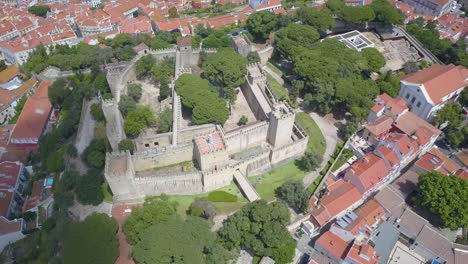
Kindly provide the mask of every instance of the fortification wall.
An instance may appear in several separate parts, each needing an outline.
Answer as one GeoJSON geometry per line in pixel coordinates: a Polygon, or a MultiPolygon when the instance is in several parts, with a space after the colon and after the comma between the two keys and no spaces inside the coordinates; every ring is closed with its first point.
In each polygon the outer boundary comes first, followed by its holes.
{"type": "Polygon", "coordinates": [[[266,141],[267,136],[268,132],[268,124],[266,121],[262,121],[253,124],[230,131],[225,133],[224,137],[227,147],[229,154],[231,154],[260,144],[266,141]]]}
{"type": "Polygon", "coordinates": [[[171,145],[172,143],[172,139],[173,133],[171,132],[164,133],[158,134],[157,133],[156,129],[146,129],[142,132],[138,138],[134,140],[136,147],[137,151],[143,151],[149,149],[147,148],[164,147],[171,145]]]}
{"type": "Polygon", "coordinates": [[[155,176],[139,177],[135,178],[136,185],[141,194],[148,195],[159,195],[164,193],[167,194],[195,194],[202,193],[203,191],[202,174],[199,172],[190,172],[188,173],[184,173],[172,175],[162,176],[155,176]]]}
{"type": "Polygon", "coordinates": [[[271,164],[274,165],[284,161],[293,159],[303,155],[307,147],[308,140],[308,136],[304,138],[300,139],[293,142],[287,145],[277,148],[276,148],[271,151],[270,160],[271,164]]]}
{"type": "Polygon", "coordinates": [[[194,126],[179,130],[178,139],[178,144],[182,144],[184,143],[191,142],[194,138],[202,135],[206,135],[212,133],[216,131],[216,126],[213,124],[206,124],[204,125],[194,126]]]}
{"type": "Polygon", "coordinates": [[[138,151],[134,153],[133,157],[133,163],[137,171],[151,170],[158,167],[162,167],[183,162],[193,160],[193,144],[191,141],[190,143],[182,144],[175,146],[162,147],[158,148],[154,148],[142,151],[138,151]]]}
{"type": "Polygon", "coordinates": [[[204,171],[203,172],[203,188],[204,186],[203,192],[207,192],[221,188],[231,184],[231,183],[233,179],[234,173],[237,169],[236,166],[228,166],[224,167],[218,168],[216,170],[204,171]]]}
{"type": "Polygon", "coordinates": [[[124,123],[123,118],[118,108],[117,102],[113,99],[109,100],[102,100],[102,108],[106,121],[106,133],[110,144],[113,150],[116,151],[118,150],[118,145],[120,141],[126,138],[124,130],[124,123]]]}
{"type": "Polygon", "coordinates": [[[257,85],[249,83],[248,77],[245,77],[246,81],[241,85],[241,89],[244,96],[251,110],[255,116],[256,120],[267,120],[268,118],[267,114],[263,109],[258,100],[251,87],[251,85],[257,85]]]}
{"type": "Polygon", "coordinates": [[[119,102],[121,94],[125,94],[126,85],[131,82],[136,80],[136,77],[134,61],[128,63],[122,63],[108,64],[106,65],[107,69],[107,80],[113,96],[117,102],[119,102]]]}

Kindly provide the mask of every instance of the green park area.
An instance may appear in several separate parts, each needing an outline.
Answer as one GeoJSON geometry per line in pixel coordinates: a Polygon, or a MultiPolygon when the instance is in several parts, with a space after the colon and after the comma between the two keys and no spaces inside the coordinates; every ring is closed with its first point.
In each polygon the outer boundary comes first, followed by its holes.
{"type": "Polygon", "coordinates": [[[174,201],[178,203],[177,212],[181,215],[186,215],[187,210],[192,202],[196,199],[208,200],[213,204],[216,209],[217,214],[228,214],[238,210],[244,205],[248,202],[243,196],[239,190],[235,183],[231,183],[231,184],[225,187],[219,189],[213,192],[196,195],[169,195],[169,200],[174,201]],[[215,199],[219,202],[214,202],[212,198],[213,197],[212,193],[217,193],[218,197],[224,193],[225,198],[226,202],[220,202],[219,199],[215,199]],[[232,196],[237,197],[237,201],[232,201],[232,196]]]}
{"type": "MultiPolygon", "coordinates": [[[[275,199],[275,195],[274,191],[285,182],[289,180],[301,180],[305,177],[305,172],[299,168],[296,161],[291,161],[270,171],[255,177],[250,177],[249,180],[263,199],[270,201],[275,199]]],[[[306,132],[309,136],[307,151],[315,152],[322,157],[325,151],[325,139],[321,131],[313,119],[306,113],[302,112],[296,114],[296,121],[306,132]]]]}

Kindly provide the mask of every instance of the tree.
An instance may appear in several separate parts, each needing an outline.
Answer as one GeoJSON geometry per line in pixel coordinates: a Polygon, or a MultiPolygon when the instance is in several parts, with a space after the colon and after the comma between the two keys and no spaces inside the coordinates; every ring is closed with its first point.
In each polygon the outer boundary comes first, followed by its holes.
{"type": "Polygon", "coordinates": [[[358,119],[356,118],[351,118],[343,127],[343,128],[341,131],[342,137],[345,139],[347,139],[352,136],[355,132],[359,130],[360,126],[360,123],[358,119]]]}
{"type": "Polygon", "coordinates": [[[178,217],[173,217],[167,221],[158,223],[145,230],[141,235],[141,241],[136,244],[133,249],[133,255],[137,263],[189,263],[200,264],[205,263],[209,264],[222,263],[226,262],[225,256],[228,254],[222,246],[218,244],[216,234],[211,232],[206,221],[197,217],[188,217],[185,221],[178,217]]]}
{"type": "Polygon", "coordinates": [[[47,17],[47,13],[50,12],[50,7],[46,5],[35,5],[28,8],[28,12],[37,16],[39,16],[45,18],[47,17]]]}
{"type": "Polygon", "coordinates": [[[252,51],[248,53],[247,58],[248,62],[251,63],[256,63],[260,62],[260,57],[258,53],[259,52],[253,51],[252,51]]]}
{"type": "Polygon", "coordinates": [[[400,80],[399,75],[395,74],[394,74],[390,71],[388,71],[382,75],[378,81],[378,85],[380,90],[380,93],[386,93],[391,96],[395,98],[399,94],[400,88],[400,80]]]}
{"type": "Polygon", "coordinates": [[[298,18],[305,24],[309,25],[315,28],[321,32],[325,32],[335,27],[335,22],[333,18],[330,13],[326,10],[319,10],[315,8],[311,7],[306,7],[304,8],[300,8],[297,13],[298,18]]]}
{"type": "Polygon", "coordinates": [[[238,125],[241,126],[246,125],[248,122],[248,118],[244,115],[242,115],[238,122],[238,125]]]}
{"type": "Polygon", "coordinates": [[[316,153],[314,152],[309,152],[306,152],[301,160],[301,164],[303,168],[307,171],[311,171],[314,170],[319,167],[322,161],[322,157],[316,153]]]}
{"type": "Polygon", "coordinates": [[[138,102],[142,95],[142,88],[141,84],[134,83],[127,85],[128,95],[128,96],[132,97],[135,102],[138,102]]]}
{"type": "Polygon", "coordinates": [[[369,69],[374,72],[378,72],[384,65],[385,67],[385,59],[384,57],[377,49],[373,48],[366,48],[361,51],[361,52],[363,56],[367,61],[369,66],[369,69]]]}
{"type": "Polygon", "coordinates": [[[94,264],[113,264],[119,255],[119,243],[117,237],[118,225],[116,220],[104,214],[100,214],[94,213],[86,218],[83,222],[76,223],[71,225],[69,232],[65,235],[65,239],[62,254],[64,263],[77,264],[85,263],[94,264]]]}
{"type": "Polygon", "coordinates": [[[423,208],[439,216],[442,222],[442,226],[451,228],[453,230],[460,227],[464,227],[468,226],[468,208],[466,205],[465,198],[468,194],[468,180],[452,176],[447,176],[435,171],[420,174],[419,177],[418,187],[420,191],[420,195],[417,200],[417,203],[423,208]]]}
{"type": "Polygon", "coordinates": [[[203,38],[209,37],[208,36],[210,32],[210,29],[208,29],[202,24],[198,24],[195,28],[194,30],[195,34],[196,34],[202,37],[203,38]]]}
{"type": "Polygon", "coordinates": [[[246,205],[241,210],[230,216],[218,233],[223,244],[228,250],[239,249],[241,246],[253,251],[256,256],[272,256],[277,263],[290,263],[294,255],[295,242],[285,227],[289,221],[289,211],[284,203],[278,201],[268,204],[265,200],[260,200],[246,205]]]}
{"type": "Polygon", "coordinates": [[[143,129],[156,124],[156,119],[153,112],[149,106],[139,106],[134,110],[129,113],[125,119],[124,126],[125,131],[127,135],[133,136],[137,136],[140,132],[143,129]]]}
{"type": "Polygon", "coordinates": [[[169,109],[164,109],[166,110],[162,111],[159,117],[158,124],[158,133],[165,133],[170,131],[173,123],[173,112],[169,109]]]}
{"type": "Polygon", "coordinates": [[[448,103],[441,109],[437,112],[434,121],[439,126],[444,123],[448,121],[447,128],[448,129],[453,129],[458,127],[464,119],[463,110],[460,104],[459,104],[455,102],[451,102],[453,103],[448,103]]]}
{"type": "Polygon", "coordinates": [[[418,17],[415,19],[411,20],[408,24],[408,25],[413,24],[414,24],[422,28],[423,28],[426,23],[423,17],[418,17]]]}
{"type": "Polygon", "coordinates": [[[320,36],[316,29],[312,26],[296,24],[290,24],[286,27],[281,29],[275,34],[276,46],[279,52],[289,59],[292,59],[296,56],[300,55],[304,50],[304,48],[312,48],[314,43],[318,40],[320,36]]]}
{"type": "Polygon", "coordinates": [[[211,202],[198,199],[196,199],[190,206],[187,213],[193,216],[201,217],[206,219],[209,220],[213,219],[216,214],[216,210],[215,208],[211,202]]]}
{"type": "Polygon", "coordinates": [[[203,65],[204,75],[210,82],[223,88],[223,96],[229,100],[231,104],[235,102],[235,93],[229,93],[228,89],[234,89],[244,83],[245,79],[247,59],[238,54],[231,48],[224,48],[219,50],[216,54],[209,56],[203,65]]]}
{"type": "Polygon", "coordinates": [[[276,25],[277,21],[276,15],[274,13],[266,11],[262,11],[258,12],[255,12],[248,17],[247,24],[246,26],[248,31],[258,40],[262,41],[268,38],[269,34],[273,31],[276,25]]]}
{"type": "Polygon", "coordinates": [[[389,1],[385,0],[375,0],[369,5],[373,10],[375,14],[375,20],[386,24],[393,25],[403,25],[405,19],[405,15],[398,9],[391,5],[389,1]]]}
{"type": "Polygon", "coordinates": [[[135,100],[132,97],[124,95],[122,96],[121,97],[119,103],[119,109],[122,114],[124,117],[128,115],[128,113],[133,111],[137,108],[135,100]]]}
{"type": "Polygon", "coordinates": [[[359,7],[345,6],[347,7],[344,7],[340,14],[340,17],[346,22],[358,25],[364,25],[369,22],[374,20],[376,16],[375,15],[374,11],[371,7],[367,6],[359,7]]]}
{"type": "Polygon", "coordinates": [[[179,16],[178,12],[176,7],[172,6],[174,7],[169,8],[168,12],[169,16],[169,18],[178,18],[179,16]]]}
{"type": "Polygon", "coordinates": [[[162,101],[167,98],[171,94],[171,90],[166,79],[165,81],[164,79],[160,81],[159,89],[160,87],[159,101],[162,101]]]}
{"type": "Polygon", "coordinates": [[[275,191],[276,196],[280,199],[287,203],[290,207],[298,209],[302,212],[306,211],[308,207],[310,194],[305,188],[303,183],[301,180],[295,181],[289,180],[284,183],[279,187],[275,191]]]}
{"type": "Polygon", "coordinates": [[[91,113],[94,119],[99,122],[104,121],[105,121],[105,117],[102,108],[101,103],[95,103],[91,105],[90,110],[91,113]]]}
{"type": "Polygon", "coordinates": [[[65,99],[71,92],[69,88],[67,80],[63,78],[58,78],[48,89],[48,96],[52,104],[57,105],[61,105],[65,99]]]}
{"type": "Polygon", "coordinates": [[[93,205],[95,206],[100,204],[103,200],[103,196],[101,187],[104,180],[101,171],[97,169],[90,169],[85,174],[78,178],[76,186],[75,191],[78,201],[84,205],[93,205]]]}
{"type": "Polygon", "coordinates": [[[101,139],[93,139],[83,153],[82,156],[83,159],[88,166],[96,168],[101,168],[104,166],[105,160],[105,154],[107,147],[107,139],[101,139]]]}
{"type": "Polygon", "coordinates": [[[203,48],[215,48],[230,47],[231,45],[231,39],[221,30],[211,30],[207,38],[204,39],[202,44],[203,48]]]}
{"type": "Polygon", "coordinates": [[[127,241],[134,246],[140,239],[140,235],[149,227],[159,223],[164,222],[176,215],[176,209],[177,203],[169,202],[165,196],[146,198],[144,203],[142,207],[137,207],[133,208],[131,214],[123,224],[123,230],[125,233],[127,241]]]}
{"type": "Polygon", "coordinates": [[[419,71],[419,66],[417,62],[412,61],[408,61],[403,64],[403,71],[406,73],[404,74],[408,74],[419,71]]]}
{"type": "Polygon", "coordinates": [[[9,66],[6,65],[5,60],[0,60],[0,71],[6,70],[5,69],[9,66]]]}
{"type": "Polygon", "coordinates": [[[140,58],[135,64],[135,72],[138,78],[141,79],[147,77],[149,77],[149,75],[154,64],[156,64],[156,62],[155,58],[151,55],[147,55],[140,58]]]}
{"type": "Polygon", "coordinates": [[[337,14],[335,15],[341,14],[342,10],[346,7],[344,1],[342,0],[328,0],[326,3],[326,8],[332,12],[330,13],[337,14]]]}
{"type": "Polygon", "coordinates": [[[118,149],[121,151],[130,151],[131,154],[133,154],[134,148],[134,144],[132,140],[128,139],[124,139],[120,141],[118,145],[118,149]]]}
{"type": "Polygon", "coordinates": [[[461,93],[459,99],[459,103],[464,107],[468,107],[468,90],[465,86],[465,88],[461,93]]]}

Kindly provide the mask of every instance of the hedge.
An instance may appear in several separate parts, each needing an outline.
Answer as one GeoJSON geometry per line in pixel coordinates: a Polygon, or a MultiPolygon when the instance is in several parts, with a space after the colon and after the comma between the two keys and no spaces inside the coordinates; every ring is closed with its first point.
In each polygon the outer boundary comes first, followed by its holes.
{"type": "Polygon", "coordinates": [[[213,191],[208,194],[208,200],[212,202],[237,202],[238,198],[236,195],[223,191],[213,191]]]}

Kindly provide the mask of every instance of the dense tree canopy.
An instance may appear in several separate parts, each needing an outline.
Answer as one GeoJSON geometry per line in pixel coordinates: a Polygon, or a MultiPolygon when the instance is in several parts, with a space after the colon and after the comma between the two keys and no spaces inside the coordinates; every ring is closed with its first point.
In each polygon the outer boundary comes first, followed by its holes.
{"type": "Polygon", "coordinates": [[[124,128],[127,135],[134,136],[138,135],[142,129],[143,129],[156,124],[156,119],[153,112],[149,106],[138,106],[135,110],[129,112],[124,122],[124,128]]]}
{"type": "Polygon", "coordinates": [[[466,205],[466,197],[468,197],[468,180],[452,176],[447,176],[435,171],[424,173],[419,175],[419,179],[418,186],[420,190],[420,196],[418,200],[419,205],[440,217],[443,226],[453,229],[468,226],[468,208],[466,205]]]}
{"type": "Polygon", "coordinates": [[[159,118],[157,122],[158,130],[159,133],[165,133],[170,131],[172,126],[173,120],[173,112],[169,109],[165,109],[160,113],[159,118]]]}
{"type": "Polygon", "coordinates": [[[319,39],[320,35],[314,27],[306,25],[303,25],[292,23],[276,32],[275,37],[276,43],[276,47],[281,54],[288,58],[292,60],[294,55],[300,54],[303,50],[303,48],[312,48],[314,43],[319,39]]]}
{"type": "Polygon", "coordinates": [[[375,20],[386,24],[395,25],[403,25],[405,19],[405,15],[398,9],[391,5],[391,3],[387,0],[374,0],[369,6],[372,8],[375,14],[375,20]]]}
{"type": "Polygon", "coordinates": [[[156,197],[146,198],[143,206],[132,209],[132,213],[125,222],[123,226],[124,231],[128,242],[133,245],[140,241],[140,235],[149,227],[154,225],[165,221],[175,216],[176,214],[176,203],[170,202],[164,197],[156,197]]]}
{"type": "Polygon", "coordinates": [[[308,207],[310,194],[305,187],[302,180],[295,181],[289,180],[291,181],[287,181],[275,190],[275,193],[278,198],[286,202],[289,206],[293,208],[298,209],[304,213],[308,207]]]}
{"type": "Polygon", "coordinates": [[[375,48],[366,48],[361,51],[361,52],[363,56],[367,61],[369,66],[369,70],[374,72],[378,72],[384,65],[385,67],[385,59],[383,55],[375,48]]]}
{"type": "Polygon", "coordinates": [[[226,250],[216,241],[217,235],[211,232],[208,223],[204,219],[196,217],[188,217],[185,221],[178,217],[172,217],[166,221],[154,224],[139,236],[141,240],[133,247],[133,255],[137,263],[147,264],[160,263],[176,263],[211,264],[226,263],[226,250]]]}
{"type": "Polygon", "coordinates": [[[47,17],[47,12],[50,12],[50,7],[46,5],[35,5],[28,8],[28,12],[37,16],[39,16],[45,18],[47,17]]]}
{"type": "Polygon", "coordinates": [[[94,138],[90,143],[83,153],[82,157],[84,161],[88,166],[96,168],[101,168],[104,166],[105,160],[105,153],[107,149],[107,139],[102,139],[94,138]]]}
{"type": "Polygon", "coordinates": [[[130,96],[124,95],[120,97],[120,100],[118,104],[119,105],[119,109],[123,116],[126,117],[130,112],[135,110],[137,106],[135,100],[130,96]]]}
{"type": "Polygon", "coordinates": [[[259,12],[255,12],[248,17],[247,24],[246,26],[249,31],[255,38],[259,40],[263,40],[267,39],[269,35],[275,28],[277,22],[277,18],[275,14],[271,12],[267,11],[261,11],[259,12]]]}
{"type": "Polygon", "coordinates": [[[258,256],[270,256],[278,263],[290,263],[294,255],[295,246],[295,242],[285,227],[289,221],[289,212],[286,206],[283,202],[274,202],[270,204],[263,200],[259,200],[244,206],[241,210],[230,216],[219,232],[220,238],[224,245],[228,249],[239,249],[241,246],[251,250],[258,256]]]}
{"type": "Polygon", "coordinates": [[[345,6],[341,12],[340,17],[341,18],[346,22],[358,25],[363,25],[375,19],[375,14],[373,9],[369,6],[359,7],[357,7],[345,6]]]}
{"type": "Polygon", "coordinates": [[[236,96],[234,89],[244,83],[245,79],[247,59],[237,53],[231,48],[219,49],[216,54],[209,56],[203,64],[204,75],[210,82],[222,88],[221,90],[224,97],[228,99],[231,103],[235,102],[236,96]]]}
{"type": "Polygon", "coordinates": [[[337,109],[348,111],[360,119],[364,118],[373,104],[373,99],[380,92],[374,81],[362,79],[362,71],[369,71],[369,63],[362,53],[356,51],[348,48],[342,43],[331,39],[327,39],[313,45],[312,49],[305,49],[295,56],[295,71],[300,78],[304,83],[305,92],[310,95],[305,97],[305,103],[324,113],[337,109]]]}
{"type": "Polygon", "coordinates": [[[181,98],[182,104],[186,107],[192,110],[192,122],[195,124],[202,124],[215,122],[217,123],[224,124],[228,117],[228,110],[225,101],[219,97],[215,92],[211,91],[209,82],[195,75],[189,74],[183,74],[176,80],[176,89],[181,98]]]}
{"type": "Polygon", "coordinates": [[[202,41],[203,48],[215,48],[230,47],[231,45],[231,40],[228,35],[227,35],[221,30],[210,30],[208,36],[202,41]]]}
{"type": "Polygon", "coordinates": [[[76,184],[75,191],[76,195],[79,202],[85,205],[99,205],[103,200],[103,196],[101,188],[104,179],[101,171],[96,169],[89,169],[86,174],[79,176],[76,184]]]}
{"type": "Polygon", "coordinates": [[[463,110],[460,104],[456,103],[457,102],[453,102],[447,104],[441,109],[437,112],[435,117],[434,120],[437,125],[440,125],[448,121],[447,125],[448,130],[449,129],[453,129],[458,127],[464,119],[463,110]]]}
{"type": "Polygon", "coordinates": [[[82,222],[71,225],[70,229],[64,241],[63,256],[63,263],[80,264],[84,263],[93,264],[113,264],[119,255],[119,243],[116,234],[117,234],[118,226],[116,220],[104,214],[96,214],[96,213],[89,216],[82,222]]]}
{"type": "Polygon", "coordinates": [[[325,32],[335,27],[335,21],[331,15],[327,10],[319,10],[313,7],[306,7],[304,8],[300,8],[297,12],[298,19],[305,24],[309,25],[315,28],[321,32],[325,32]]]}
{"type": "Polygon", "coordinates": [[[130,139],[124,139],[120,141],[118,145],[118,149],[121,151],[130,151],[130,153],[133,153],[135,147],[133,141],[130,139]]]}

